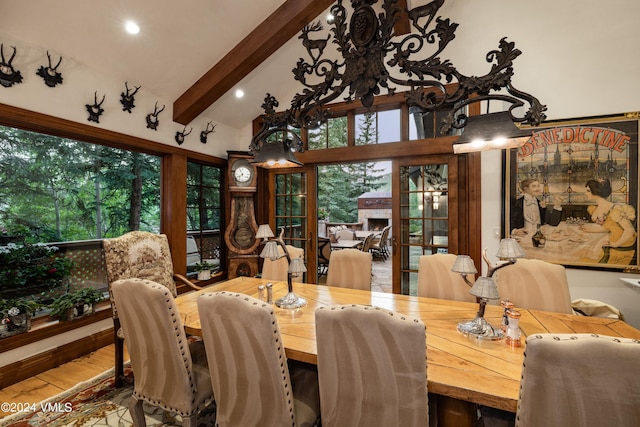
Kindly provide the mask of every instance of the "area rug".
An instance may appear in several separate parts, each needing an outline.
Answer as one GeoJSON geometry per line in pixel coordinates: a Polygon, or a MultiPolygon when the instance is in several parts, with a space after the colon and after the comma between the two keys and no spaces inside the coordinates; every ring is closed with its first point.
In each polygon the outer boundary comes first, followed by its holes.
{"type": "MultiPolygon", "coordinates": [[[[14,414],[0,419],[0,427],[96,427],[100,426],[129,427],[133,425],[128,409],[128,405],[133,389],[133,378],[131,370],[128,366],[124,371],[129,380],[124,387],[118,389],[114,388],[114,369],[109,370],[58,395],[29,407],[25,412],[14,414]]],[[[181,417],[145,403],[144,408],[147,427],[182,426],[181,417]]],[[[215,422],[215,409],[199,416],[199,427],[212,426],[215,422]]]]}

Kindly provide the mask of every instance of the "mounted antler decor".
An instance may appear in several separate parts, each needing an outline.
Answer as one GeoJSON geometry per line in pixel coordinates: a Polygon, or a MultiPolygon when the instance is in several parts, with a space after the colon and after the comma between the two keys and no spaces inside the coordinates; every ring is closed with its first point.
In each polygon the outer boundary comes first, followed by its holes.
{"type": "Polygon", "coordinates": [[[101,107],[105,100],[106,95],[103,95],[102,99],[98,104],[97,97],[97,90],[94,94],[94,104],[85,104],[86,108],[89,114],[88,121],[92,121],[98,123],[99,123],[99,117],[103,114],[104,110],[101,107]]]}
{"type": "Polygon", "coordinates": [[[120,101],[123,107],[123,111],[127,111],[132,114],[132,109],[135,108],[134,101],[135,103],[135,95],[142,86],[134,86],[135,91],[134,89],[133,93],[128,87],[128,82],[125,82],[126,93],[124,92],[121,93],[121,99],[120,101]]]}
{"type": "Polygon", "coordinates": [[[186,129],[186,125],[185,124],[183,131],[177,131],[175,136],[175,140],[180,146],[184,141],[185,137],[191,133],[193,129],[192,127],[189,132],[185,133],[186,129]]]}
{"type": "Polygon", "coordinates": [[[207,138],[210,133],[214,132],[216,125],[212,125],[212,123],[208,122],[206,126],[205,130],[201,131],[200,136],[200,141],[204,144],[208,143],[207,142],[207,138]],[[210,124],[211,125],[211,129],[209,129],[210,124]]]}
{"type": "Polygon", "coordinates": [[[13,52],[9,60],[7,62],[4,55],[4,48],[3,44],[0,44],[0,56],[1,60],[0,65],[0,84],[5,87],[10,87],[18,83],[22,83],[22,76],[20,71],[13,69],[15,68],[11,64],[16,54],[16,47],[12,45],[13,52]]]}
{"type": "Polygon", "coordinates": [[[47,50],[48,66],[42,66],[37,70],[36,74],[41,77],[42,77],[45,83],[49,87],[54,87],[58,84],[62,84],[63,80],[61,73],[57,72],[57,69],[60,65],[62,61],[62,56],[59,60],[55,67],[52,66],[51,57],[47,50]]]}
{"type": "Polygon", "coordinates": [[[165,105],[164,104],[160,110],[158,110],[158,105],[156,101],[153,113],[149,113],[146,117],[147,128],[154,130],[157,130],[157,128],[159,124],[158,115],[165,109],[165,105]]]}
{"type": "Polygon", "coordinates": [[[485,59],[493,65],[488,73],[482,76],[466,76],[459,72],[449,60],[438,57],[454,38],[458,25],[440,17],[435,18],[435,28],[429,29],[444,0],[437,0],[407,11],[415,32],[403,36],[395,33],[394,26],[405,10],[397,5],[397,0],[381,0],[382,11],[373,8],[380,0],[350,0],[354,11],[349,19],[342,0],[338,0],[330,9],[333,19],[331,23],[332,44],[336,45],[340,59],[322,58],[329,40],[322,39],[312,40],[309,35],[322,29],[319,23],[305,26],[300,36],[311,62],[300,57],[293,71],[294,78],[304,86],[303,90],[295,95],[288,110],[276,113],[277,101],[268,93],[262,106],[265,112],[261,129],[252,139],[249,149],[256,156],[282,134],[292,136],[277,142],[290,146],[290,151],[301,151],[302,143],[293,129],[307,128],[314,129],[326,122],[331,115],[326,105],[340,98],[348,102],[358,100],[367,108],[372,107],[374,98],[384,87],[388,94],[394,94],[397,87],[404,87],[406,104],[425,113],[445,109],[451,110],[441,124],[440,133],[446,134],[453,129],[463,129],[467,124],[466,108],[469,104],[485,101],[496,100],[511,104],[507,112],[514,130],[519,131],[514,122],[538,126],[545,118],[546,107],[535,97],[513,87],[511,80],[513,73],[513,60],[522,53],[504,38],[499,41],[499,49],[488,52],[485,59]],[[515,115],[514,110],[525,105],[529,108],[520,116],[515,115]],[[457,83],[450,92],[442,82],[457,83]],[[430,47],[432,52],[418,56],[430,47]]]}

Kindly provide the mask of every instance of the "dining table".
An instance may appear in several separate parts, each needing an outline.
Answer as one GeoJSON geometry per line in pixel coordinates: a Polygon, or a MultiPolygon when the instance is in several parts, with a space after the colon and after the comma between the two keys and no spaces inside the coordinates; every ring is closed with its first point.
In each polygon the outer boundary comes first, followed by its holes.
{"type": "Polygon", "coordinates": [[[356,240],[340,239],[335,242],[330,242],[332,250],[356,248],[363,243],[361,240],[356,240]]]}
{"type": "MultiPolygon", "coordinates": [[[[588,333],[640,339],[640,331],[621,320],[514,308],[521,313],[519,325],[522,336],[520,348],[507,345],[504,340],[492,341],[472,338],[457,331],[457,323],[475,318],[479,304],[464,302],[293,282],[293,289],[296,294],[305,298],[308,305],[296,310],[281,309],[274,306],[287,358],[317,365],[317,352],[315,328],[315,310],[322,306],[358,304],[380,307],[420,319],[426,326],[426,348],[428,393],[437,398],[439,421],[448,416],[449,420],[441,425],[474,425],[476,404],[515,413],[517,408],[526,337],[537,333],[588,333]]],[[[258,285],[264,285],[269,281],[252,277],[237,277],[200,290],[179,295],[176,300],[187,333],[196,336],[202,335],[196,301],[198,296],[207,292],[227,291],[258,297],[258,285]]],[[[500,326],[504,309],[496,305],[487,305],[484,316],[493,326],[500,326]]],[[[271,282],[274,301],[287,293],[287,282],[271,282]]]]}

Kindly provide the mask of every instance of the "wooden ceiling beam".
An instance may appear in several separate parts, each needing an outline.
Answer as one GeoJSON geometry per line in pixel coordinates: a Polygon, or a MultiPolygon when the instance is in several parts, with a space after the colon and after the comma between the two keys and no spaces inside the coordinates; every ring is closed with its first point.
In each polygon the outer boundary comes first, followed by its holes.
{"type": "Polygon", "coordinates": [[[396,6],[401,8],[402,12],[398,15],[399,19],[395,22],[394,26],[395,34],[398,35],[403,35],[407,34],[411,32],[411,28],[408,15],[407,8],[408,10],[407,0],[398,0],[396,6]]]}
{"type": "Polygon", "coordinates": [[[173,105],[173,120],[178,123],[186,125],[199,115],[266,59],[293,37],[305,26],[333,4],[335,0],[287,0],[216,64],[178,98],[173,105]]]}

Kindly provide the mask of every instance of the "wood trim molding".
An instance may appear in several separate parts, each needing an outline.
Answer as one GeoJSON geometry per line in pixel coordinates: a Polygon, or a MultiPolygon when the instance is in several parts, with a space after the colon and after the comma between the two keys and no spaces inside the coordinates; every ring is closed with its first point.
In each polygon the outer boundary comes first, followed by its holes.
{"type": "Polygon", "coordinates": [[[65,363],[87,354],[98,349],[113,343],[113,328],[110,328],[61,346],[53,348],[33,356],[18,361],[0,368],[0,389],[34,376],[65,363]]]}
{"type": "Polygon", "coordinates": [[[300,31],[302,27],[310,22],[334,3],[334,0],[287,0],[207,72],[173,103],[173,120],[178,123],[186,125],[206,109],[300,31]]]}

